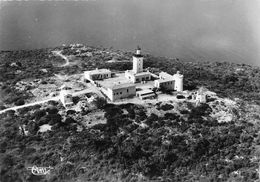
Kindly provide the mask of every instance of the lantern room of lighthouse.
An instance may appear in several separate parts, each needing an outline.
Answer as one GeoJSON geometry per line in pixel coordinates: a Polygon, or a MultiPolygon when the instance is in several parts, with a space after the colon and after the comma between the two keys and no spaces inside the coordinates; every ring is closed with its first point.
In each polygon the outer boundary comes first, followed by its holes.
{"type": "Polygon", "coordinates": [[[135,73],[135,74],[143,72],[143,55],[141,54],[141,50],[139,46],[138,45],[136,52],[133,56],[133,73],[135,73]]]}

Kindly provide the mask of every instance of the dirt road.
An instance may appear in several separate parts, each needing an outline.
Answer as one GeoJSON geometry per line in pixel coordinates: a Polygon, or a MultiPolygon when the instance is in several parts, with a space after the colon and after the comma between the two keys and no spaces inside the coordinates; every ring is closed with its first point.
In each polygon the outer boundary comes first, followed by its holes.
{"type": "Polygon", "coordinates": [[[0,111],[0,115],[1,114],[7,111],[11,110],[15,110],[31,106],[33,106],[38,104],[42,104],[52,100],[56,101],[60,99],[59,98],[58,96],[56,97],[55,97],[48,99],[44,100],[31,103],[26,104],[19,106],[17,106],[5,109],[0,111]]]}
{"type": "Polygon", "coordinates": [[[60,67],[64,67],[69,65],[69,60],[66,56],[61,53],[63,51],[52,51],[54,55],[59,56],[65,60],[66,61],[65,64],[64,64],[60,67]]]}

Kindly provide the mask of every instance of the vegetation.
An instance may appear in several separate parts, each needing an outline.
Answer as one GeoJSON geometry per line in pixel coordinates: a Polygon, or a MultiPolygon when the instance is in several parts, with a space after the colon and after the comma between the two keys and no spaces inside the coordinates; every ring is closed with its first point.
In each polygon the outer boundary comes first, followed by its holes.
{"type": "Polygon", "coordinates": [[[176,59],[163,58],[153,57],[147,54],[145,63],[144,61],[144,66],[158,68],[172,74],[179,70],[184,74],[184,85],[185,89],[191,90],[199,86],[205,86],[205,87],[223,97],[238,98],[244,99],[248,101],[254,101],[259,103],[260,97],[259,90],[260,92],[260,68],[247,65],[243,64],[239,64],[224,62],[184,62],[180,60],[176,59]]]}
{"type": "MultiPolygon", "coordinates": [[[[235,121],[227,123],[219,123],[210,116],[211,110],[208,104],[196,105],[190,105],[184,116],[170,112],[173,108],[168,103],[157,109],[164,109],[167,113],[160,117],[155,114],[147,115],[145,107],[132,104],[115,105],[109,104],[101,106],[108,123],[95,125],[90,128],[84,128],[82,132],[77,131],[77,127],[80,123],[67,114],[59,114],[66,113],[59,104],[55,106],[40,106],[23,109],[16,113],[11,111],[1,115],[0,131],[1,161],[1,181],[13,181],[18,180],[35,181],[35,177],[25,168],[33,165],[54,167],[50,175],[39,177],[37,181],[116,181],[159,181],[228,181],[254,181],[258,179],[258,157],[254,162],[254,146],[259,145],[259,140],[253,139],[258,137],[259,126],[245,121],[242,117],[235,121]],[[48,124],[52,125],[52,130],[43,133],[39,132],[40,125],[48,124]],[[21,132],[22,125],[28,133],[21,132]]],[[[70,110],[71,115],[76,112],[70,110]]]]}
{"type": "MultiPolygon", "coordinates": [[[[185,74],[184,81],[186,89],[194,89],[198,86],[203,86],[223,97],[240,98],[237,110],[232,111],[236,117],[230,122],[220,123],[211,116],[212,108],[207,104],[196,105],[184,103],[180,104],[176,107],[168,103],[157,103],[153,107],[164,114],[149,113],[146,107],[133,104],[124,104],[120,105],[108,104],[104,99],[96,98],[93,103],[94,108],[87,108],[87,112],[79,113],[74,110],[65,110],[59,102],[50,101],[46,106],[38,105],[21,109],[16,112],[9,111],[0,115],[0,181],[115,181],[252,181],[259,181],[258,171],[260,138],[258,133],[259,129],[259,115],[249,115],[249,105],[259,105],[260,97],[260,69],[249,65],[226,63],[198,63],[182,62],[176,59],[158,58],[146,55],[145,67],[158,68],[173,74],[178,70],[185,74]],[[88,127],[84,124],[84,116],[98,111],[104,112],[106,123],[88,127]],[[35,176],[26,169],[34,165],[39,166],[52,166],[51,174],[44,176],[35,176]],[[51,125],[51,131],[40,132],[40,128],[44,125],[51,125]]],[[[26,89],[22,90],[15,89],[15,84],[21,80],[49,77],[57,73],[75,74],[95,67],[108,67],[112,69],[116,67],[120,70],[130,69],[131,65],[127,62],[117,63],[107,63],[106,61],[114,57],[108,54],[102,54],[102,50],[90,47],[88,51],[93,52],[93,57],[77,57],[81,60],[80,64],[63,68],[54,64],[59,58],[51,56],[51,51],[61,48],[26,51],[1,51],[0,74],[1,88],[0,92],[1,108],[5,108],[4,104],[11,104],[22,105],[30,96],[26,89]],[[49,72],[40,72],[39,69],[47,69],[49,72]]],[[[131,56],[128,52],[124,55],[118,54],[121,60],[127,59],[131,56]]],[[[64,54],[76,54],[68,48],[64,48],[64,54]]],[[[77,103],[80,99],[75,97],[72,102],[77,103]]]]}

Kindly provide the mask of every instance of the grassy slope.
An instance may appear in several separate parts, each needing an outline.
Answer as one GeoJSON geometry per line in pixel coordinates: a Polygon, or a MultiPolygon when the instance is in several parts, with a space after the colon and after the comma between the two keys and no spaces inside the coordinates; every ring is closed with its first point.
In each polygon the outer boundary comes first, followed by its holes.
{"type": "MultiPolygon", "coordinates": [[[[61,122],[60,116],[56,112],[46,115],[47,107],[42,105],[42,115],[35,111],[40,108],[32,108],[26,109],[14,115],[10,112],[1,116],[0,129],[0,136],[1,181],[13,181],[18,178],[27,181],[37,181],[46,179],[50,181],[74,181],[78,179],[82,181],[96,181],[105,180],[110,181],[123,180],[127,181],[140,179],[148,181],[162,179],[163,181],[212,180],[250,181],[258,178],[256,171],[258,167],[258,158],[251,160],[254,156],[259,156],[258,150],[259,138],[257,133],[259,129],[257,115],[250,115],[249,112],[253,113],[250,103],[254,102],[259,110],[260,69],[251,66],[226,63],[191,63],[165,58],[157,58],[146,55],[145,67],[155,67],[173,74],[180,69],[185,75],[185,85],[188,90],[203,85],[222,96],[235,97],[241,98],[237,112],[239,117],[232,122],[221,124],[209,116],[210,110],[206,104],[198,107],[187,104],[180,107],[181,111],[187,114],[170,114],[159,117],[155,115],[147,115],[144,106],[130,105],[119,106],[109,105],[102,109],[106,114],[107,124],[95,126],[92,130],[86,129],[79,133],[75,131],[75,126],[85,121],[78,120],[65,123],[61,122]],[[55,166],[50,176],[38,177],[32,175],[24,168],[34,164],[40,166],[55,166]],[[48,123],[54,126],[52,132],[37,134],[38,127],[44,123],[48,123]],[[18,128],[23,124],[29,129],[29,136],[20,135],[18,128]],[[149,127],[143,128],[135,123],[144,123],[149,127]],[[127,110],[126,115],[121,109],[127,110]]],[[[1,74],[0,80],[3,84],[2,91],[9,97],[19,94],[26,95],[25,93],[9,92],[18,80],[30,78],[44,78],[60,72],[71,74],[96,67],[108,67],[122,70],[131,68],[131,63],[104,63],[112,58],[111,54],[97,54],[98,49],[91,48],[94,56],[90,58],[79,58],[81,61],[80,65],[65,68],[53,67],[51,63],[56,57],[49,57],[51,49],[29,51],[7,52],[1,52],[1,74]],[[16,61],[22,64],[19,68],[9,67],[9,63],[16,61]],[[46,67],[49,72],[41,74],[38,70],[46,67]],[[13,75],[17,69],[22,70],[24,74],[18,75],[13,75]]],[[[63,122],[69,116],[64,113],[64,109],[59,105],[55,107],[60,111],[63,122]]],[[[124,53],[126,59],[130,58],[129,53],[124,53]]],[[[74,53],[68,49],[67,54],[74,53]]],[[[119,51],[112,52],[123,54],[119,51]]],[[[160,110],[160,105],[155,106],[160,110]]]]}

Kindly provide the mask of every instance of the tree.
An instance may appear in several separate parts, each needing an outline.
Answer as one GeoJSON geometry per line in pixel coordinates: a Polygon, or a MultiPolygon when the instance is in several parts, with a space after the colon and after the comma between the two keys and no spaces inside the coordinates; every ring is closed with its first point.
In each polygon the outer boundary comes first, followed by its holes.
{"type": "Polygon", "coordinates": [[[101,97],[97,97],[93,102],[94,105],[99,109],[105,108],[103,107],[107,104],[107,100],[105,98],[101,97]]]}
{"type": "Polygon", "coordinates": [[[16,106],[20,106],[25,104],[25,103],[24,99],[20,98],[21,99],[18,99],[15,103],[16,106]]]}

